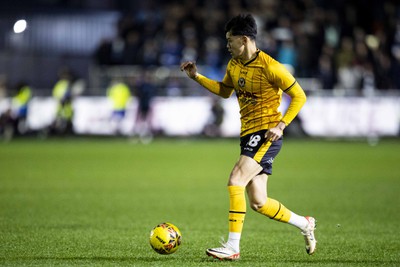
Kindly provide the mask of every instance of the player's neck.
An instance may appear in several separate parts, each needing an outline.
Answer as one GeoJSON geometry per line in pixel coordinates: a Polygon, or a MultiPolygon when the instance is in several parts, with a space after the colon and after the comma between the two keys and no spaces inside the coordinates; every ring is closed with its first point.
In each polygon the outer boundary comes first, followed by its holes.
{"type": "Polygon", "coordinates": [[[257,56],[257,52],[258,50],[255,44],[247,47],[240,58],[240,59],[243,64],[253,59],[257,56]]]}

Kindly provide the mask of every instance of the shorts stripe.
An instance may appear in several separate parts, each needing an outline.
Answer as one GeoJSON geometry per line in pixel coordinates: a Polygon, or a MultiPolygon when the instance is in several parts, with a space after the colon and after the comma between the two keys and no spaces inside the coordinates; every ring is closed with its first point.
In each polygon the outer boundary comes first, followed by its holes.
{"type": "Polygon", "coordinates": [[[262,130],[260,131],[246,135],[240,138],[241,155],[244,155],[254,159],[263,168],[262,172],[268,175],[272,175],[272,165],[282,146],[283,141],[282,137],[277,140],[272,142],[266,140],[265,135],[268,130],[262,130]]]}
{"type": "Polygon", "coordinates": [[[255,159],[259,164],[261,161],[261,160],[264,156],[268,150],[272,143],[273,142],[267,141],[262,144],[260,148],[257,152],[254,157],[254,161],[255,159]]]}

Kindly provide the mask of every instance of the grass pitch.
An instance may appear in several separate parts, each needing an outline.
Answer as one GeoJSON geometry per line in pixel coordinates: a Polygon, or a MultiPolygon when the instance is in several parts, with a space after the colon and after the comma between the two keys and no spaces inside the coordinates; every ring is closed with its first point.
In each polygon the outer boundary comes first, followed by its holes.
{"type": "Polygon", "coordinates": [[[0,266],[253,266],[400,266],[399,212],[400,172],[400,140],[383,140],[375,146],[370,146],[365,142],[302,140],[285,140],[284,146],[274,163],[274,173],[269,180],[269,196],[279,200],[296,213],[315,216],[318,221],[316,235],[318,242],[317,252],[312,256],[306,255],[302,236],[294,227],[273,221],[248,209],[241,245],[241,260],[237,262],[219,262],[205,255],[205,248],[218,246],[219,236],[227,236],[228,196],[226,188],[227,177],[239,153],[238,140],[157,140],[149,145],[135,145],[121,139],[52,139],[44,141],[29,139],[15,140],[10,143],[0,143],[0,266]],[[183,237],[182,247],[173,255],[157,255],[150,247],[148,241],[151,228],[164,220],[171,222],[180,227],[183,237]]]}

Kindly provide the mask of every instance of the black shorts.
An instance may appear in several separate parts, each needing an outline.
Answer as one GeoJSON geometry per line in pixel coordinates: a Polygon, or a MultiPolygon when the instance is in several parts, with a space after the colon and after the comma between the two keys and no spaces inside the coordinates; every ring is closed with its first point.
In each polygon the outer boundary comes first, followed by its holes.
{"type": "Polygon", "coordinates": [[[282,146],[283,141],[282,137],[276,141],[272,142],[266,140],[265,135],[268,130],[263,130],[244,136],[240,138],[241,155],[245,155],[250,157],[257,161],[263,168],[262,172],[267,173],[265,174],[272,175],[272,165],[275,158],[279,152],[282,146]]]}

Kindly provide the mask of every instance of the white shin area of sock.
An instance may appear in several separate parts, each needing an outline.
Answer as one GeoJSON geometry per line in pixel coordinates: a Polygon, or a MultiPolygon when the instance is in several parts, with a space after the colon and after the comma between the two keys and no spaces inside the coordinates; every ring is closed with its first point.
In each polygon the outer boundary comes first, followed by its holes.
{"type": "Polygon", "coordinates": [[[239,252],[240,250],[240,243],[241,233],[229,232],[228,241],[229,245],[236,251],[239,252]]]}
{"type": "Polygon", "coordinates": [[[309,222],[308,221],[304,216],[300,216],[292,212],[291,211],[291,216],[288,223],[302,230],[304,230],[307,226],[309,222]]]}

